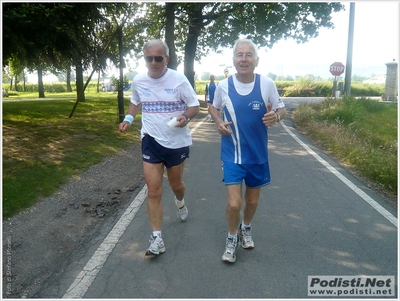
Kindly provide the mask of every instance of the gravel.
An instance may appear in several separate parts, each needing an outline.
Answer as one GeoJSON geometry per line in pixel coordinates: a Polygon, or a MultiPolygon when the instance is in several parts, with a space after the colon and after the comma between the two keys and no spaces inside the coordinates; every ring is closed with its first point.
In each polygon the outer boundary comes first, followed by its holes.
{"type": "Polygon", "coordinates": [[[92,167],[78,177],[71,179],[54,194],[49,197],[41,199],[36,205],[3,222],[3,298],[34,298],[48,280],[60,276],[69,264],[69,260],[73,252],[81,247],[98,233],[103,225],[114,221],[131,200],[133,195],[137,193],[144,184],[140,144],[131,146],[115,155],[92,167]]]}

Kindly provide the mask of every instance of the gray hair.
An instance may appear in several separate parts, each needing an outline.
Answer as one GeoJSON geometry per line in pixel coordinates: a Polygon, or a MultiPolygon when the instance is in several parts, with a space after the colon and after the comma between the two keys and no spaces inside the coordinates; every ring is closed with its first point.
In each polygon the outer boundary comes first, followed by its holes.
{"type": "Polygon", "coordinates": [[[143,53],[145,53],[145,51],[147,48],[147,47],[155,45],[160,45],[164,47],[166,56],[169,56],[169,48],[167,44],[163,41],[155,39],[154,39],[145,43],[143,47],[143,53]]]}
{"type": "Polygon", "coordinates": [[[258,47],[252,40],[248,39],[238,39],[235,43],[233,49],[233,57],[235,57],[236,53],[236,49],[239,44],[248,44],[252,46],[254,50],[255,53],[254,54],[255,58],[258,58],[258,47]]]}

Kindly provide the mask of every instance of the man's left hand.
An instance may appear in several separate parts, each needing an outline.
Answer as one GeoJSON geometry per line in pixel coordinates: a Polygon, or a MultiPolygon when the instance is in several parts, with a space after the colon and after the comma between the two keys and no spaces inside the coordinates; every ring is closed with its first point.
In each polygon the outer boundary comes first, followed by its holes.
{"type": "Polygon", "coordinates": [[[275,124],[278,120],[277,115],[273,110],[272,112],[272,105],[269,103],[268,102],[267,108],[267,112],[263,117],[262,119],[265,126],[271,126],[275,124]]]}

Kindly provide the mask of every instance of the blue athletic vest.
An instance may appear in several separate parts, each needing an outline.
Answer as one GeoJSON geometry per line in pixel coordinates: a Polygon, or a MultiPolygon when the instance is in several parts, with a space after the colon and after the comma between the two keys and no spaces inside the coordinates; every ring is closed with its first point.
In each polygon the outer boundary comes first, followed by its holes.
{"type": "Polygon", "coordinates": [[[211,82],[206,84],[206,93],[207,91],[209,95],[209,99],[212,104],[213,101],[215,92],[217,84],[215,83],[216,82],[212,83],[211,82]]]}
{"type": "Polygon", "coordinates": [[[243,96],[237,93],[233,81],[232,77],[228,77],[228,99],[224,108],[224,120],[232,122],[231,129],[234,134],[227,136],[222,136],[221,145],[221,160],[231,162],[238,164],[262,164],[268,162],[268,152],[267,148],[268,138],[268,128],[262,123],[262,117],[267,113],[267,108],[261,94],[260,81],[260,76],[256,74],[253,90],[250,94],[243,96]]]}

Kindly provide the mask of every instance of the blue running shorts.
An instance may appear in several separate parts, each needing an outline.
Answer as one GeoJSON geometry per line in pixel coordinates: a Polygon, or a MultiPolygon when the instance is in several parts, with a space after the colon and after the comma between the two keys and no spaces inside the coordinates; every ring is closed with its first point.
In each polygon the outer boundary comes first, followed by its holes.
{"type": "Polygon", "coordinates": [[[168,168],[178,165],[185,161],[186,158],[189,158],[189,146],[183,147],[184,148],[172,149],[166,148],[159,144],[154,138],[149,135],[145,135],[142,139],[142,155],[143,161],[156,164],[159,163],[163,163],[168,168]]]}
{"type": "Polygon", "coordinates": [[[269,166],[268,162],[261,164],[237,164],[230,162],[224,161],[222,166],[225,185],[233,185],[242,184],[243,179],[247,187],[254,188],[258,188],[270,184],[270,173],[269,166]]]}

